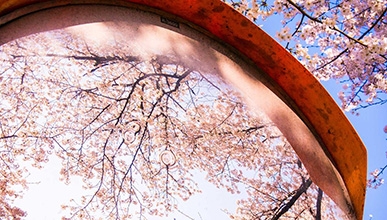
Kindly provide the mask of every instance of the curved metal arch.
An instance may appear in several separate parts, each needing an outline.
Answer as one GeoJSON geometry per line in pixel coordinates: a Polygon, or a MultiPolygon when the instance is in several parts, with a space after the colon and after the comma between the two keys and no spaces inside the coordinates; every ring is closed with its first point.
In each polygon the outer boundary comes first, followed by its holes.
{"type": "MultiPolygon", "coordinates": [[[[367,155],[366,149],[353,127],[337,105],[318,81],[296,59],[264,32],[246,18],[219,0],[165,0],[161,1],[147,0],[126,0],[116,1],[94,0],[60,0],[56,1],[38,0],[0,0],[0,26],[27,14],[43,9],[72,4],[103,4],[136,7],[147,10],[155,10],[159,13],[165,13],[178,20],[196,28],[217,39],[224,44],[232,47],[252,61],[264,76],[267,81],[266,83],[294,112],[310,131],[319,145],[308,146],[310,142],[308,133],[297,133],[292,125],[299,125],[299,122],[295,122],[281,114],[281,111],[271,111],[272,106],[268,104],[267,113],[289,140],[310,174],[314,182],[318,185],[353,219],[362,219],[366,184],[367,155]],[[318,160],[321,166],[316,166],[318,160]]],[[[255,75],[255,79],[263,77],[255,75]]]]}

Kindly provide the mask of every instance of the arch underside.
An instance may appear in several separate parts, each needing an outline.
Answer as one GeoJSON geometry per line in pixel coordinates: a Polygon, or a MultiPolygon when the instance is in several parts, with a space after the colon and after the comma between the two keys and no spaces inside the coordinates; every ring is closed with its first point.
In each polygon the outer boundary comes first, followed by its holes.
{"type": "Polygon", "coordinates": [[[115,5],[124,7],[105,7],[113,3],[107,1],[96,1],[102,6],[80,5],[65,1],[42,3],[22,8],[18,11],[14,9],[25,5],[22,1],[10,2],[9,6],[0,5],[3,13],[0,37],[0,44],[5,44],[13,40],[41,32],[60,30],[82,37],[87,43],[103,51],[105,46],[108,51],[110,45],[118,42],[126,46],[125,50],[136,59],[178,63],[191,70],[220,77],[241,93],[250,108],[257,113],[263,113],[276,125],[292,146],[307,169],[314,182],[327,194],[352,218],[361,218],[364,203],[366,166],[366,151],[358,136],[341,111],[317,81],[294,58],[256,27],[247,24],[242,26],[241,34],[246,33],[245,38],[232,29],[246,20],[218,1],[179,3],[172,1],[165,1],[157,3],[150,1],[132,1],[140,5],[133,4],[129,1],[117,1],[115,5]],[[176,10],[168,9],[172,3],[176,10]],[[255,31],[247,31],[242,28],[250,28],[255,31]],[[30,13],[24,17],[20,16],[30,13]],[[224,34],[228,30],[228,35],[224,34]]]}

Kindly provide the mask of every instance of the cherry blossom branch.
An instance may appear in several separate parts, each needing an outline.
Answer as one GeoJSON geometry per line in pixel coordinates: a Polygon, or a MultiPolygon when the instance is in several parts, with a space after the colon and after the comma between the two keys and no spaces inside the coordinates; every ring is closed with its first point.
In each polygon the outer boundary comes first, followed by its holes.
{"type": "Polygon", "coordinates": [[[368,33],[372,31],[374,28],[381,20],[385,15],[387,12],[387,6],[382,13],[370,27],[357,39],[360,40],[365,37],[368,33]]]}
{"type": "Polygon", "coordinates": [[[376,180],[376,178],[378,178],[382,173],[383,175],[384,170],[387,169],[387,165],[386,165],[382,168],[381,168],[379,172],[374,176],[376,180]]]}
{"type": "Polygon", "coordinates": [[[348,107],[355,99],[355,98],[359,96],[359,94],[362,90],[364,86],[365,86],[368,81],[369,80],[363,80],[365,81],[361,84],[363,85],[360,85],[358,89],[351,99],[347,104],[346,106],[348,107]]]}
{"type": "Polygon", "coordinates": [[[88,123],[89,125],[95,122],[99,117],[100,116],[101,116],[103,112],[107,110],[111,105],[112,104],[109,104],[103,108],[93,119],[92,121],[88,123]]]}
{"type": "Polygon", "coordinates": [[[101,168],[102,166],[100,178],[98,186],[96,190],[93,194],[89,200],[82,208],[75,212],[74,212],[70,218],[74,218],[80,211],[86,211],[87,213],[87,207],[92,203],[94,199],[100,191],[103,185],[104,175],[105,171],[104,164],[104,159],[102,159],[101,162],[102,163],[101,168]]]}
{"type": "Polygon", "coordinates": [[[321,66],[320,66],[314,70],[312,71],[318,71],[322,69],[336,61],[338,59],[350,49],[347,48],[341,52],[332,59],[329,61],[325,63],[321,66]]]}
{"type": "Polygon", "coordinates": [[[387,100],[379,99],[380,100],[375,102],[369,103],[366,105],[359,105],[359,107],[352,109],[355,111],[357,111],[361,109],[362,108],[366,108],[377,105],[382,105],[387,103],[387,100]]]}
{"type": "Polygon", "coordinates": [[[321,214],[321,208],[322,204],[323,192],[319,187],[318,189],[318,194],[316,204],[316,213],[315,220],[320,220],[322,219],[321,214]]]}
{"type": "Polygon", "coordinates": [[[275,220],[277,220],[290,209],[303,193],[305,193],[312,183],[312,181],[310,178],[305,181],[307,182],[302,183],[300,187],[297,189],[295,193],[292,197],[286,204],[286,205],[279,208],[275,214],[272,219],[275,220]]]}
{"type": "MultiPolygon", "coordinates": [[[[300,21],[296,28],[292,34],[292,37],[295,36],[296,33],[298,32],[302,25],[305,17],[307,15],[302,14],[301,20],[300,21]]],[[[291,42],[287,42],[286,46],[284,47],[288,49],[289,49],[288,47],[290,43],[291,42]]]]}
{"type": "MultiPolygon", "coordinates": [[[[358,38],[357,39],[348,35],[348,34],[334,26],[328,26],[330,29],[335,31],[341,34],[350,40],[367,48],[369,46],[360,41],[370,32],[374,29],[374,28],[381,20],[385,15],[387,12],[387,7],[386,7],[379,17],[373,23],[362,35],[358,38]]],[[[302,18],[305,16],[311,20],[320,24],[323,24],[323,21],[322,21],[317,18],[312,16],[308,13],[300,6],[291,0],[287,0],[287,2],[297,9],[303,16],[302,18]]],[[[348,52],[348,48],[347,48],[341,52],[337,55],[336,54],[335,58],[321,66],[315,69],[315,71],[322,69],[335,61],[341,56],[345,53],[348,52]]],[[[387,57],[383,54],[379,54],[379,56],[380,56],[387,60],[387,57]]]]}
{"type": "Polygon", "coordinates": [[[367,184],[368,187],[371,187],[375,189],[377,188],[384,183],[384,179],[383,179],[380,177],[383,172],[387,169],[387,165],[385,165],[382,169],[381,167],[380,170],[376,169],[375,171],[371,172],[371,177],[372,178],[368,179],[367,184]]]}
{"type": "MultiPolygon", "coordinates": [[[[300,6],[294,2],[290,0],[287,0],[287,2],[297,9],[299,12],[311,20],[321,24],[323,24],[323,21],[319,20],[319,19],[314,17],[309,14],[300,6]]],[[[358,40],[360,39],[356,39],[350,36],[341,30],[333,26],[328,26],[330,29],[335,31],[338,32],[346,37],[351,40],[363,46],[367,47],[368,46],[363,43],[358,40]]]]}
{"type": "MultiPolygon", "coordinates": [[[[121,61],[129,63],[132,62],[141,60],[136,56],[127,56],[123,57],[119,56],[103,56],[105,57],[94,55],[96,54],[91,54],[91,56],[85,56],[87,55],[82,56],[78,55],[69,55],[53,54],[49,54],[51,53],[45,55],[48,57],[55,57],[71,59],[85,61],[95,61],[94,65],[98,68],[105,66],[105,64],[113,63],[117,61],[121,61]]],[[[95,68],[90,71],[93,72],[96,70],[95,68]]],[[[39,55],[37,56],[41,57],[43,56],[39,55]]]]}
{"type": "Polygon", "coordinates": [[[169,91],[163,91],[164,94],[167,94],[175,92],[179,88],[180,84],[181,81],[188,76],[191,72],[192,71],[187,70],[181,75],[172,75],[160,73],[155,73],[145,74],[137,79],[132,85],[131,91],[129,93],[126,98],[117,101],[121,101],[124,100],[125,102],[123,107],[119,114],[116,118],[116,125],[117,125],[122,117],[122,116],[126,110],[127,107],[133,94],[134,94],[136,87],[144,80],[148,78],[156,76],[160,76],[168,78],[173,78],[177,79],[174,89],[173,89],[169,91]]]}

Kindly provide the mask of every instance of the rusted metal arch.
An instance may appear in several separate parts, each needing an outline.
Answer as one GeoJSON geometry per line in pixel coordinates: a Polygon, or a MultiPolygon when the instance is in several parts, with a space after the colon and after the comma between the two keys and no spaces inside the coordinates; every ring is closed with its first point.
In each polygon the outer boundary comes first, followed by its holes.
{"type": "MultiPolygon", "coordinates": [[[[295,141],[295,143],[290,142],[310,173],[314,182],[319,185],[352,219],[362,219],[365,195],[367,162],[367,154],[366,149],[353,127],[337,105],[322,86],[292,55],[254,24],[237,12],[219,0],[164,0],[160,1],[150,0],[60,0],[56,1],[40,0],[0,0],[0,26],[22,16],[42,9],[73,4],[102,4],[144,8],[148,10],[155,10],[176,17],[180,21],[196,27],[207,34],[234,48],[253,62],[270,80],[272,90],[292,109],[311,131],[323,150],[325,159],[329,162],[338,175],[321,177],[321,170],[313,166],[315,158],[311,157],[311,152],[306,152],[300,144],[302,140],[295,141]],[[335,195],[334,191],[330,191],[330,187],[342,187],[342,195],[335,195]],[[328,178],[337,178],[337,182],[327,183],[328,178]]],[[[282,131],[289,129],[283,125],[282,131]]],[[[321,157],[318,153],[315,157],[321,157]]]]}

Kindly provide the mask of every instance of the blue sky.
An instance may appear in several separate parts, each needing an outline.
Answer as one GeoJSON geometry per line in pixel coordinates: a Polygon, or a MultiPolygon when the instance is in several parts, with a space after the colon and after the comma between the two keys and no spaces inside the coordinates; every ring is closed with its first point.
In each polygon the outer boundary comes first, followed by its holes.
{"type": "MultiPolygon", "coordinates": [[[[387,105],[379,105],[364,109],[359,110],[359,117],[350,113],[346,113],[346,115],[360,136],[367,149],[368,155],[368,173],[378,168],[384,167],[387,163],[386,153],[387,149],[387,135],[383,130],[384,126],[387,125],[387,105]]],[[[370,214],[373,220],[379,220],[386,219],[387,213],[386,205],[387,199],[387,185],[385,184],[376,189],[367,189],[363,220],[367,220],[371,219],[370,214]]],[[[279,16],[273,16],[264,21],[259,24],[263,24],[262,29],[275,39],[275,35],[282,27],[279,16]]],[[[330,94],[335,100],[338,105],[340,105],[340,101],[338,98],[338,92],[342,89],[342,85],[334,80],[323,82],[321,82],[330,94]]],[[[386,178],[387,174],[384,174],[383,177],[386,178]]]]}
{"type": "MultiPolygon", "coordinates": [[[[387,123],[387,105],[380,105],[364,109],[359,110],[360,115],[356,116],[350,113],[346,113],[347,116],[363,141],[367,149],[368,155],[368,173],[377,168],[381,168],[387,164],[387,160],[386,156],[387,146],[386,133],[382,130],[387,123]]],[[[367,189],[365,209],[364,212],[364,219],[370,219],[369,215],[373,215],[372,220],[383,219],[387,216],[387,209],[384,207],[387,200],[387,186],[385,184],[377,189],[367,189]]],[[[322,83],[338,104],[339,102],[337,94],[340,90],[342,85],[333,81],[324,82],[322,83]]],[[[386,174],[382,175],[385,179],[386,174]]]]}
{"type": "MultiPolygon", "coordinates": [[[[369,172],[377,168],[383,167],[387,162],[386,154],[387,148],[387,141],[386,139],[387,135],[383,131],[384,126],[387,124],[387,105],[382,106],[377,106],[360,110],[360,116],[355,116],[349,113],[348,112],[347,116],[359,134],[367,148],[368,152],[368,168],[369,172]]],[[[368,189],[367,192],[364,215],[364,219],[370,219],[369,215],[373,215],[372,219],[384,219],[387,214],[387,209],[385,208],[387,199],[387,185],[383,185],[377,189],[368,189]]],[[[263,29],[269,33],[273,37],[275,36],[276,32],[280,30],[281,26],[278,18],[268,19],[264,24],[263,29]]],[[[333,81],[323,82],[323,84],[328,91],[339,105],[337,94],[341,89],[342,85],[333,81]]],[[[57,196],[57,191],[48,192],[49,186],[57,184],[56,183],[52,175],[47,175],[51,178],[47,178],[47,185],[42,185],[46,190],[46,194],[50,195],[57,196]]],[[[41,204],[35,204],[46,208],[51,209],[49,200],[40,200],[47,203],[41,204]]],[[[33,198],[41,196],[40,194],[30,196],[32,201],[34,202],[33,198]]],[[[68,194],[69,190],[58,190],[68,194]]],[[[48,172],[57,173],[57,170],[53,169],[52,171],[46,171],[48,172]]],[[[52,168],[58,166],[50,166],[52,168]]]]}

